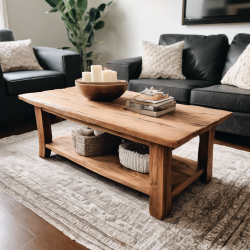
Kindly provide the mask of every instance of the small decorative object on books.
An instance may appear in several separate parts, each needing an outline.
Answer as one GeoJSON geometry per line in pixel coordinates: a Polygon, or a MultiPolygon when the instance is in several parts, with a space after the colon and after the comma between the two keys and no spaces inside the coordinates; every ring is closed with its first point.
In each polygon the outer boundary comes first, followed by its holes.
{"type": "Polygon", "coordinates": [[[175,110],[176,106],[176,102],[173,97],[169,96],[169,95],[154,89],[152,86],[149,90],[147,87],[144,91],[142,91],[140,95],[136,96],[131,99],[127,100],[126,105],[127,109],[141,114],[155,117],[159,117],[165,114],[175,110]]]}
{"type": "Polygon", "coordinates": [[[83,156],[88,157],[97,156],[106,153],[110,152],[117,151],[120,143],[121,143],[122,139],[121,138],[111,134],[96,130],[85,127],[76,130],[72,130],[71,134],[73,146],[76,152],[77,153],[83,156]]]}
{"type": "Polygon", "coordinates": [[[145,173],[149,173],[149,147],[145,145],[141,144],[133,143],[122,143],[119,147],[119,155],[120,163],[127,168],[131,169],[138,172],[145,173]]]}

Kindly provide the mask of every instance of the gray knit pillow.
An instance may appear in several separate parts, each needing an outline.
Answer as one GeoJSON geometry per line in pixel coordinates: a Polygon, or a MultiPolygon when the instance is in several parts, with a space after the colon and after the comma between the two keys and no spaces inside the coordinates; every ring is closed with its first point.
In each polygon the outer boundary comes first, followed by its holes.
{"type": "Polygon", "coordinates": [[[34,53],[31,43],[33,42],[29,39],[27,40],[16,41],[6,42],[0,42],[0,63],[2,70],[2,72],[19,71],[28,70],[43,70],[43,69],[39,64],[34,53]]]}
{"type": "Polygon", "coordinates": [[[222,84],[226,84],[238,87],[243,89],[250,90],[250,43],[240,56],[237,61],[228,71],[221,81],[222,84]]]}
{"type": "Polygon", "coordinates": [[[184,45],[184,41],[179,42],[172,45],[165,46],[161,45],[158,45],[145,41],[142,42],[143,47],[142,66],[142,70],[140,78],[150,78],[154,79],[159,78],[182,79],[186,79],[182,72],[182,57],[184,45]]]}

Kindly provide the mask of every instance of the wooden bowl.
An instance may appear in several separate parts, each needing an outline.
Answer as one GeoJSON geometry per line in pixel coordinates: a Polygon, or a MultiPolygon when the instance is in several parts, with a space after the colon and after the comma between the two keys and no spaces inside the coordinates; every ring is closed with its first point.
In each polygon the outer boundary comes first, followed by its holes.
{"type": "Polygon", "coordinates": [[[79,93],[88,99],[94,101],[101,101],[99,102],[106,101],[112,101],[118,98],[122,95],[124,94],[127,89],[128,85],[128,82],[122,80],[118,80],[118,82],[107,82],[109,83],[103,82],[83,82],[79,79],[75,81],[75,84],[79,93]]]}

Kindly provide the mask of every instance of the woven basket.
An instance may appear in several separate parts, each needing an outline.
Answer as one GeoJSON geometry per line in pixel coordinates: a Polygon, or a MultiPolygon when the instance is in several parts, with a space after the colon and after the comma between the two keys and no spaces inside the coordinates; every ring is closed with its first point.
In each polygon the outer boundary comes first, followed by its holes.
{"type": "Polygon", "coordinates": [[[119,147],[119,155],[120,163],[127,168],[128,168],[141,173],[149,173],[149,157],[148,150],[149,152],[148,146],[147,146],[140,144],[126,143],[122,143],[119,147]]]}
{"type": "Polygon", "coordinates": [[[72,135],[72,143],[76,153],[80,154],[80,155],[88,157],[101,155],[102,154],[110,152],[117,151],[120,143],[121,143],[122,139],[121,138],[108,133],[104,133],[100,135],[95,136],[94,134],[90,136],[88,135],[83,135],[86,134],[90,134],[90,128],[88,133],[85,133],[87,129],[85,127],[84,129],[72,130],[71,137],[72,135]]]}

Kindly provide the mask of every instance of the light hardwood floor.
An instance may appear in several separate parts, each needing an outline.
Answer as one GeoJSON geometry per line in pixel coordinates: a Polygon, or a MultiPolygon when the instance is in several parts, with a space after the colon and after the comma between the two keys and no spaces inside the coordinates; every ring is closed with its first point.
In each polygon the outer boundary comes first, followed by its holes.
{"type": "MultiPolygon", "coordinates": [[[[29,209],[24,206],[5,192],[0,190],[0,250],[56,250],[87,250],[87,248],[78,244],[74,241],[73,241],[53,226],[41,218],[29,209]]],[[[18,127],[16,122],[5,125],[0,127],[0,139],[11,135],[16,135],[28,132],[36,129],[36,125],[35,118],[31,118],[18,123],[18,127]]],[[[220,133],[216,133],[215,138],[216,138],[215,143],[218,144],[223,145],[250,152],[250,140],[248,138],[220,133]]],[[[52,123],[60,122],[60,119],[53,117],[52,123]]]]}

